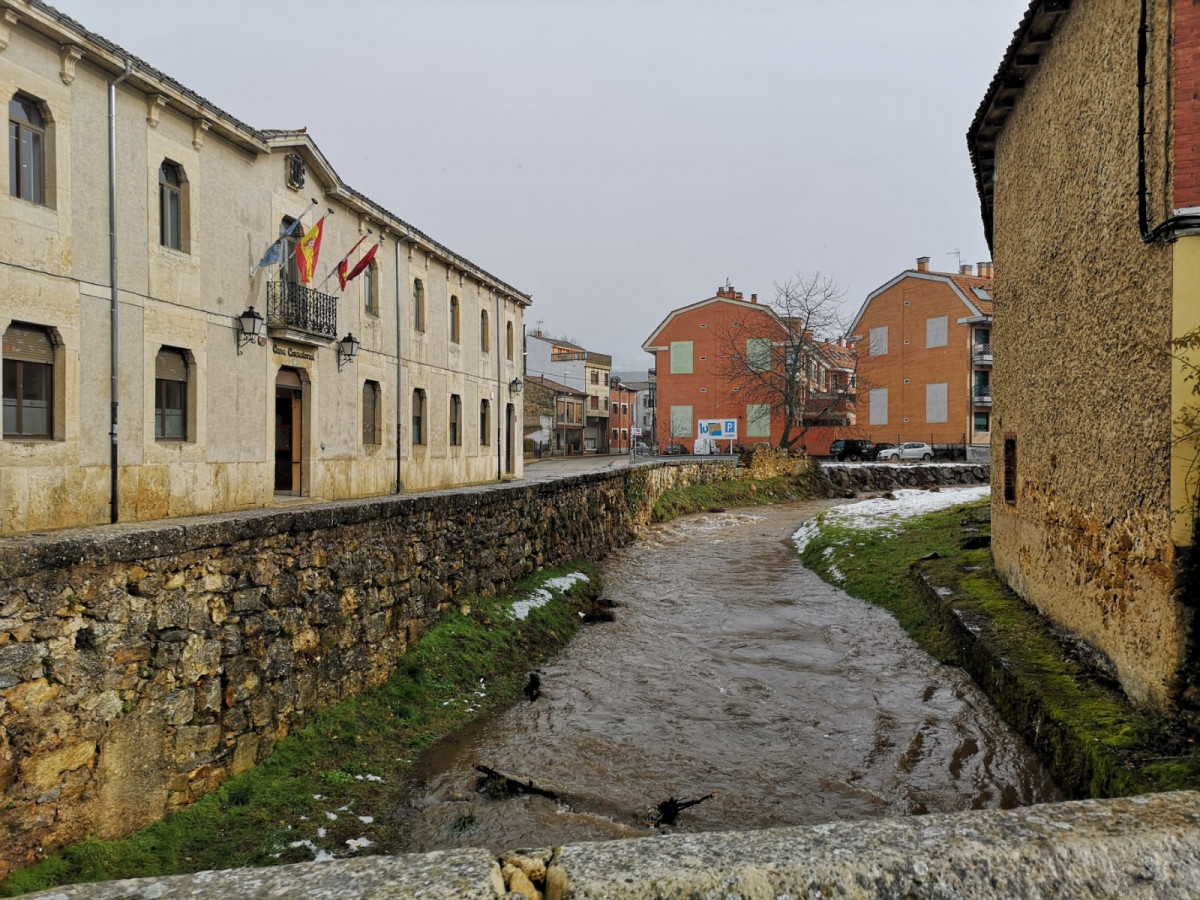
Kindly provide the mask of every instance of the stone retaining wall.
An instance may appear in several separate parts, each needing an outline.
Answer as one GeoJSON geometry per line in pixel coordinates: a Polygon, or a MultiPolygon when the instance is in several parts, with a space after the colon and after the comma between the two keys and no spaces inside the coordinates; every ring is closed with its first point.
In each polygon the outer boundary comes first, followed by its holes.
{"type": "Polygon", "coordinates": [[[940,464],[854,464],[848,465],[827,463],[820,466],[820,473],[838,490],[860,492],[884,491],[898,488],[987,484],[990,480],[990,467],[986,464],[973,463],[952,465],[940,464]]]}
{"type": "Polygon", "coordinates": [[[434,623],[440,609],[455,596],[472,593],[499,594],[528,573],[578,557],[596,559],[633,538],[664,489],[736,476],[733,460],[658,463],[538,483],[516,483],[425,494],[236,513],[14,538],[0,542],[0,757],[0,875],[34,860],[43,851],[93,835],[119,837],[195,800],[265,757],[290,728],[344,699],[383,682],[407,647],[434,623]]]}

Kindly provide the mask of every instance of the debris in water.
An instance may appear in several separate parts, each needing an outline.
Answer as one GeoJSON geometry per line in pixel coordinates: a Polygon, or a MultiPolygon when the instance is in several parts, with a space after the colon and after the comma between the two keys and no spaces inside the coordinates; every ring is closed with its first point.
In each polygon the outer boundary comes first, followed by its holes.
{"type": "Polygon", "coordinates": [[[650,819],[647,824],[654,827],[674,825],[680,812],[688,808],[699,804],[718,795],[715,791],[693,800],[680,800],[672,796],[651,808],[650,819]]]}
{"type": "Polygon", "coordinates": [[[523,689],[524,696],[531,702],[535,701],[540,697],[541,691],[541,681],[537,670],[529,673],[528,681],[523,689]]]}
{"type": "Polygon", "coordinates": [[[483,765],[476,765],[475,769],[485,776],[481,781],[479,788],[484,789],[493,796],[515,796],[519,794],[528,794],[545,797],[556,801],[559,797],[554,792],[536,787],[530,778],[523,782],[518,779],[483,765]]]}

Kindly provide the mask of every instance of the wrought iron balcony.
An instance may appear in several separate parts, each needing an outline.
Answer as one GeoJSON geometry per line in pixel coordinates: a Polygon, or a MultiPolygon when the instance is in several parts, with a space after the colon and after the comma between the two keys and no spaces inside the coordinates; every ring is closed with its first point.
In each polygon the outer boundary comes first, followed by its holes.
{"type": "Polygon", "coordinates": [[[282,281],[272,281],[267,284],[267,325],[269,329],[284,329],[326,340],[336,340],[337,326],[337,302],[334,296],[321,293],[305,285],[282,281]]]}
{"type": "Polygon", "coordinates": [[[992,401],[992,389],[990,383],[982,384],[978,383],[973,386],[972,394],[975,405],[991,405],[992,401]]]}
{"type": "Polygon", "coordinates": [[[976,343],[972,349],[972,358],[975,363],[991,364],[993,360],[993,351],[991,343],[976,343]]]}

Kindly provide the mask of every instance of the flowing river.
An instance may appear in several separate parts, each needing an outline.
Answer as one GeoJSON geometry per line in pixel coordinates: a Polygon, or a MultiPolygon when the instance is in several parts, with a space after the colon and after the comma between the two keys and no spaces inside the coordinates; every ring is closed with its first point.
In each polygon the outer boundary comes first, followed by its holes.
{"type": "Polygon", "coordinates": [[[407,820],[413,852],[470,845],[500,850],[649,834],[647,808],[670,797],[690,799],[716,791],[718,795],[680,814],[676,830],[740,830],[940,811],[1018,806],[1062,798],[1042,767],[963,672],[937,663],[913,643],[890,615],[827,584],[803,566],[789,538],[800,523],[831,504],[817,501],[684,518],[652,530],[647,537],[610,556],[601,567],[607,596],[617,604],[615,621],[587,626],[564,653],[542,669],[542,697],[496,714],[434,747],[418,763],[416,800],[397,814],[407,820]],[[494,799],[478,791],[477,763],[527,779],[558,796],[494,799]]]}

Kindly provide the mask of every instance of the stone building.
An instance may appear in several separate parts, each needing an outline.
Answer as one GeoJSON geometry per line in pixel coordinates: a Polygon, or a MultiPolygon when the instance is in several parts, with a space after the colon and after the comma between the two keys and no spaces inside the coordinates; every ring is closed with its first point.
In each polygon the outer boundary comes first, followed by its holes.
{"type": "Polygon", "coordinates": [[[1193,540],[1196,506],[1196,445],[1173,439],[1173,414],[1197,400],[1169,349],[1172,339],[1200,326],[1200,8],[1191,0],[1078,0],[1071,4],[1036,0],[1030,4],[967,133],[985,225],[996,266],[995,284],[992,545],[996,568],[1018,593],[1109,657],[1127,694],[1139,702],[1167,707],[1180,698],[1193,705],[1197,681],[1192,619],[1197,587],[1181,584],[1181,559],[1193,540]]]}
{"type": "Polygon", "coordinates": [[[919,257],[915,269],[905,270],[868,295],[850,326],[851,335],[861,348],[857,375],[865,405],[859,428],[873,440],[898,444],[908,441],[924,441],[936,447],[965,447],[969,459],[988,459],[992,402],[991,381],[992,265],[981,261],[973,273],[971,265],[963,265],[956,274],[929,270],[929,257],[919,257]]]}
{"type": "Polygon", "coordinates": [[[583,391],[542,376],[529,375],[525,381],[524,398],[525,438],[533,442],[533,452],[537,455],[577,455],[583,452],[584,411],[588,395],[583,391]]]}
{"type": "Polygon", "coordinates": [[[311,137],[301,131],[262,130],[248,125],[39,0],[3,0],[0,4],[0,91],[7,105],[10,139],[0,150],[9,184],[0,196],[0,331],[3,335],[3,435],[0,439],[0,534],[264,506],[291,497],[338,499],[520,476],[520,337],[529,297],[428,236],[343,182],[311,137]],[[322,243],[313,279],[303,284],[293,248],[322,216],[322,243]],[[353,267],[374,247],[375,257],[341,290],[333,268],[345,254],[353,267]],[[298,220],[282,241],[280,263],[258,267],[269,248],[298,220]],[[110,178],[109,90],[116,153],[110,178]]]}

